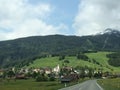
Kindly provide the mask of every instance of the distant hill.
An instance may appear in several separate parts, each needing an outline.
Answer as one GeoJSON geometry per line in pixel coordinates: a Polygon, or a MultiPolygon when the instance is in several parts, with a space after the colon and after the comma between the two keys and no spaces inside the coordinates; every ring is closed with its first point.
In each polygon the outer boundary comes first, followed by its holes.
{"type": "Polygon", "coordinates": [[[70,36],[58,35],[40,36],[36,36],[24,38],[17,39],[13,40],[3,41],[0,42],[0,67],[8,67],[17,65],[22,66],[27,64],[35,59],[39,57],[43,57],[47,55],[75,55],[80,52],[85,51],[119,51],[120,49],[120,31],[111,29],[106,29],[105,32],[100,33],[96,35],[84,36],[79,37],[77,36],[70,36]]]}

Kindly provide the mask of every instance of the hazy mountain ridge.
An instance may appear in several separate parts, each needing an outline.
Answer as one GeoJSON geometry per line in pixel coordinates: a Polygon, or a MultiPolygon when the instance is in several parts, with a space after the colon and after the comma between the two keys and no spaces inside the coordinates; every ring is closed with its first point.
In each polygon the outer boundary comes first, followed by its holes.
{"type": "Polygon", "coordinates": [[[24,38],[17,39],[13,40],[3,41],[0,42],[0,66],[2,67],[6,67],[13,66],[19,64],[27,64],[34,59],[38,57],[40,57],[49,54],[55,54],[62,55],[60,54],[71,55],[76,55],[78,52],[82,51],[93,50],[113,51],[119,51],[120,49],[120,31],[116,30],[114,30],[108,29],[107,31],[101,34],[85,36],[77,37],[79,36],[70,36],[58,35],[40,36],[36,36],[24,38]]]}

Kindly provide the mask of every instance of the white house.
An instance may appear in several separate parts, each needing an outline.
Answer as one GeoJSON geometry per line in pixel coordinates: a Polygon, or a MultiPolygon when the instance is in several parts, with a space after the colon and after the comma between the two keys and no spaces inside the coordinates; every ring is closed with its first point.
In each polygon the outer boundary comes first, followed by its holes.
{"type": "Polygon", "coordinates": [[[60,68],[59,63],[54,69],[53,67],[53,71],[56,75],[57,74],[60,72],[60,68]]]}

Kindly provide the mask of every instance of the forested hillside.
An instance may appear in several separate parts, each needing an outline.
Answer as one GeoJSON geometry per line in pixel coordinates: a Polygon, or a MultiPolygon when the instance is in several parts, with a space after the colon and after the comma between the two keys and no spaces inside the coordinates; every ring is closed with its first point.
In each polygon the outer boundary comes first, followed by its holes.
{"type": "Polygon", "coordinates": [[[118,67],[120,66],[120,52],[116,52],[118,53],[113,53],[106,56],[109,58],[109,61],[108,61],[110,65],[112,65],[118,67]]]}
{"type": "Polygon", "coordinates": [[[56,35],[42,36],[38,36],[23,38],[13,40],[3,41],[0,42],[0,67],[8,67],[17,65],[18,66],[23,66],[31,62],[35,59],[39,57],[43,57],[49,55],[75,55],[79,53],[79,52],[90,51],[116,51],[120,50],[120,31],[114,30],[107,30],[109,31],[102,34],[87,36],[77,37],[79,36],[72,36],[56,35]]]}

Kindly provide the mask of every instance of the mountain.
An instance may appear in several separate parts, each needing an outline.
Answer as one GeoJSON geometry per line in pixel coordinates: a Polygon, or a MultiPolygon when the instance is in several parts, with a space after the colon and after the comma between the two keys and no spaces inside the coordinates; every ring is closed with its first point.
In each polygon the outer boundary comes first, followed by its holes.
{"type": "Polygon", "coordinates": [[[107,29],[104,32],[96,35],[82,36],[81,37],[75,36],[54,35],[42,36],[32,36],[34,37],[21,38],[13,40],[3,41],[0,42],[0,67],[5,67],[16,66],[23,66],[31,62],[35,59],[39,57],[43,57],[47,55],[75,55],[79,52],[84,51],[89,51],[87,50],[94,51],[116,51],[120,50],[120,32],[119,30],[107,29]]]}
{"type": "Polygon", "coordinates": [[[106,34],[112,35],[110,34],[120,35],[120,31],[115,29],[108,28],[101,33],[106,34]]]}
{"type": "MultiPolygon", "coordinates": [[[[97,37],[101,38],[100,37],[104,40],[102,40],[103,45],[102,49],[105,50],[110,50],[111,52],[111,50],[115,51],[113,50],[117,51],[115,50],[119,51],[120,43],[119,39],[120,41],[120,31],[118,30],[113,29],[109,28],[108,28],[101,33],[95,36],[97,37]]],[[[97,39],[100,40],[101,43],[101,39],[97,39]]]]}

